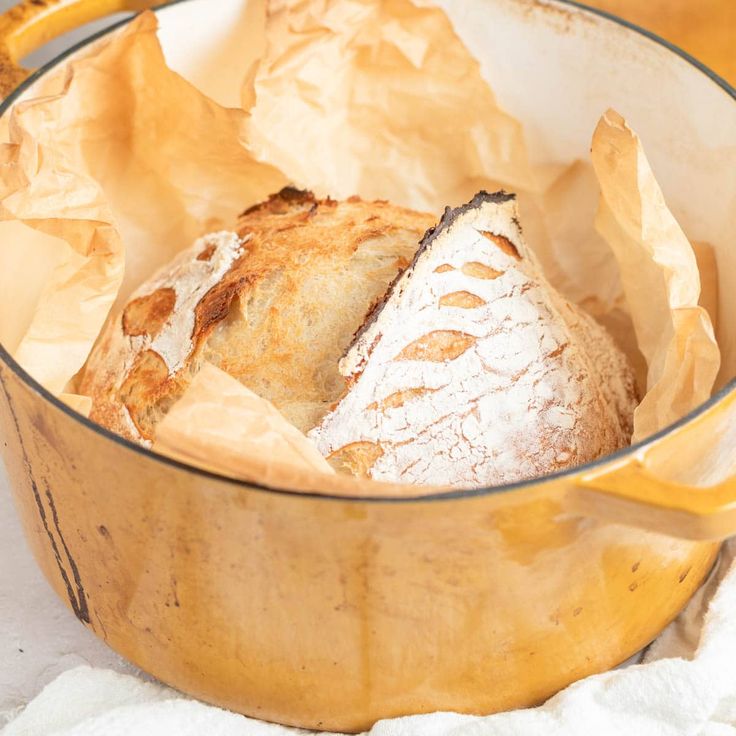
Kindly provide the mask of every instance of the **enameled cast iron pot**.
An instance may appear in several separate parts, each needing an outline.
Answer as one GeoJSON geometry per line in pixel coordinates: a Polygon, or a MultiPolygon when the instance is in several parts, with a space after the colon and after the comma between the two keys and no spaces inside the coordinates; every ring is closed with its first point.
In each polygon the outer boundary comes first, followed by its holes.
{"type": "MultiPolygon", "coordinates": [[[[411,499],[320,497],[233,481],[157,456],[79,417],[43,389],[0,347],[0,446],[28,541],[49,582],[81,621],[118,652],[163,681],[206,700],[260,718],[312,728],[358,730],[383,717],[445,709],[481,713],[538,703],[575,679],[615,666],[647,644],[682,608],[713,567],[719,540],[736,531],[736,383],[727,383],[736,372],[736,263],[734,213],[723,204],[736,199],[736,156],[736,92],[716,76],[664,42],[623,23],[560,0],[474,0],[485,3],[493,34],[484,48],[502,104],[526,123],[532,155],[562,160],[585,156],[596,119],[607,106],[616,106],[641,134],[672,208],[690,235],[714,244],[720,270],[720,341],[725,353],[720,392],[691,415],[646,442],[586,466],[527,483],[411,499]]],[[[7,85],[23,77],[13,62],[54,35],[94,16],[149,5],[145,0],[29,0],[0,20],[7,85]]],[[[215,0],[185,0],[158,10],[167,57],[185,73],[204,60],[243,2],[215,0]]],[[[3,113],[34,78],[30,79],[4,101],[3,113]]]]}

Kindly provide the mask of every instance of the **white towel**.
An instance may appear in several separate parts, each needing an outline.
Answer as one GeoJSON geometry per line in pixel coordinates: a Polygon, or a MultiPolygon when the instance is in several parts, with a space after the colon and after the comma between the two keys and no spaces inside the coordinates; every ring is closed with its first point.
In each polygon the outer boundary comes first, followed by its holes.
{"type": "MultiPolygon", "coordinates": [[[[378,722],[369,734],[375,736],[581,736],[736,736],[736,541],[725,545],[718,569],[685,610],[648,651],[643,663],[593,676],[572,685],[540,707],[487,716],[469,716],[447,713],[413,716],[378,722]]],[[[80,667],[63,673],[5,727],[1,736],[254,736],[277,736],[304,732],[250,719],[194,701],[168,688],[108,670],[80,667]]]]}

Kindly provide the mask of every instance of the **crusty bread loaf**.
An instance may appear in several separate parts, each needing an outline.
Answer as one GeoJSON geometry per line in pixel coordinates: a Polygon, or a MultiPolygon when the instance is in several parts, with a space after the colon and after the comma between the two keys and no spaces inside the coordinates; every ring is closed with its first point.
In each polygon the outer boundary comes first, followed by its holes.
{"type": "Polygon", "coordinates": [[[351,384],[346,395],[309,435],[337,468],[385,481],[470,487],[506,483],[549,473],[611,452],[629,443],[636,400],[634,375],[626,359],[600,324],[563,299],[546,281],[535,258],[522,239],[513,195],[481,193],[465,206],[446,212],[438,226],[426,234],[411,265],[396,281],[361,330],[339,366],[351,384]]]}
{"type": "Polygon", "coordinates": [[[109,322],[80,379],[79,391],[93,398],[92,419],[133,440],[150,442],[157,423],[181,395],[204,360],[213,363],[271,402],[303,432],[313,426],[345,389],[337,364],[368,312],[400,270],[408,265],[425,230],[433,224],[433,217],[380,202],[318,200],[310,193],[287,188],[241,215],[236,231],[206,235],[140,288],[117,317],[109,322]]]}
{"type": "Polygon", "coordinates": [[[91,418],[130,438],[147,444],[154,438],[156,426],[207,360],[273,403],[298,429],[305,430],[336,469],[379,480],[438,485],[473,486],[510,482],[559,470],[611,452],[629,442],[636,399],[632,368],[602,327],[552,289],[522,237],[513,195],[480,193],[468,204],[446,212],[435,228],[431,216],[377,202],[322,200],[307,192],[286,189],[242,214],[236,231],[206,235],[140,288],[106,329],[81,376],[80,391],[93,399],[91,418]]]}

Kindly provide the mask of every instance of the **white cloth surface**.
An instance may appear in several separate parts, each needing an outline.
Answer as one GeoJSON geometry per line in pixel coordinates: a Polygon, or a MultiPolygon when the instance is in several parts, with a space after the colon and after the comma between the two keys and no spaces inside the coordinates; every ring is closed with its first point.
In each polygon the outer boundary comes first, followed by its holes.
{"type": "MultiPolygon", "coordinates": [[[[441,713],[382,721],[375,725],[370,736],[648,736],[736,736],[736,540],[724,546],[719,567],[683,613],[648,650],[644,663],[590,677],[567,688],[540,707],[483,717],[441,713]]],[[[299,731],[246,718],[190,699],[166,687],[110,670],[81,666],[61,674],[3,728],[2,736],[235,736],[278,736],[299,731]]]]}

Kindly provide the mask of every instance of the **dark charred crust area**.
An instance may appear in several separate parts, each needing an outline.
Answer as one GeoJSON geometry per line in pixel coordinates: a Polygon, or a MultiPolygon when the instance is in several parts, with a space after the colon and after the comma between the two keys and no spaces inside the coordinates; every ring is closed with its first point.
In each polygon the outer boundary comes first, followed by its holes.
{"type": "MultiPolygon", "coordinates": [[[[305,221],[316,214],[320,208],[334,209],[341,203],[328,197],[324,199],[318,199],[310,190],[302,190],[291,186],[287,186],[278,192],[269,196],[267,200],[258,203],[244,210],[239,216],[239,227],[238,232],[241,236],[248,232],[249,216],[287,215],[293,218],[300,213],[305,221]]],[[[348,204],[360,204],[365,201],[358,195],[353,195],[343,201],[348,204]]],[[[389,206],[388,200],[374,200],[370,203],[379,208],[389,206]]],[[[284,229],[290,229],[298,226],[299,222],[292,222],[284,226],[284,229]]],[[[367,220],[380,220],[380,215],[375,215],[367,220]]],[[[281,231],[277,228],[277,232],[281,231]]]]}
{"type": "Polygon", "coordinates": [[[309,190],[304,190],[291,186],[286,186],[276,194],[269,197],[269,199],[280,199],[284,201],[301,203],[308,202],[315,202],[316,199],[313,193],[309,190]]]}
{"type": "Polygon", "coordinates": [[[314,194],[308,190],[302,190],[292,186],[287,186],[278,192],[269,196],[267,200],[256,204],[248,208],[241,213],[240,217],[245,217],[251,214],[263,211],[267,211],[274,214],[287,213],[295,207],[309,205],[311,206],[320,204],[314,194]]]}
{"type": "MultiPolygon", "coordinates": [[[[267,200],[256,204],[246,209],[240,214],[239,219],[246,218],[250,215],[258,214],[281,215],[293,215],[300,209],[305,210],[305,219],[314,215],[320,207],[325,208],[335,208],[339,203],[329,197],[321,200],[316,198],[313,192],[296,188],[291,186],[287,186],[278,192],[269,196],[267,200]]],[[[358,203],[363,201],[357,196],[351,196],[345,201],[349,203],[358,203]]],[[[373,204],[385,204],[381,199],[373,204]]]]}
{"type": "Polygon", "coordinates": [[[437,227],[438,230],[449,227],[461,215],[478,208],[481,205],[486,203],[497,204],[503,204],[516,199],[516,195],[502,190],[491,193],[481,189],[468,203],[455,208],[446,207],[443,215],[437,227]]]}
{"type": "Polygon", "coordinates": [[[394,278],[383,297],[372,307],[361,327],[356,331],[350,344],[347,348],[343,357],[348,355],[366,332],[375,322],[385,306],[392,297],[400,282],[405,278],[409,280],[418,261],[440,235],[447,231],[461,216],[468,212],[478,208],[484,203],[501,204],[514,200],[516,195],[502,190],[492,193],[481,190],[467,203],[455,208],[446,207],[437,225],[428,229],[420,241],[416,252],[410,264],[394,278]]]}
{"type": "Polygon", "coordinates": [[[367,328],[371,324],[375,321],[377,315],[382,309],[387,301],[394,286],[405,271],[400,271],[389,286],[385,295],[376,299],[370,307],[361,326],[353,335],[353,339],[345,354],[350,350],[367,328]]]}

